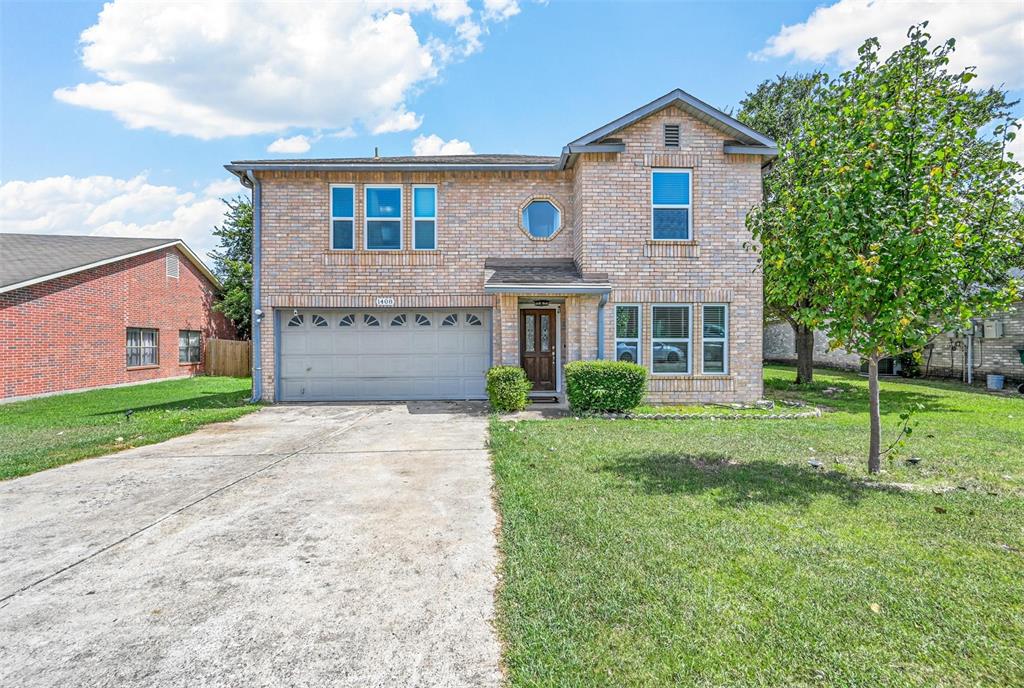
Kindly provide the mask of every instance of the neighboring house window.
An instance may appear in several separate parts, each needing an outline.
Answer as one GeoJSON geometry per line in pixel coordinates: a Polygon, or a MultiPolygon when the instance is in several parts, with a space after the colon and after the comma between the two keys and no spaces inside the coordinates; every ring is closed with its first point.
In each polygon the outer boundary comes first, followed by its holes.
{"type": "Polygon", "coordinates": [[[652,307],[652,373],[685,374],[690,373],[691,309],[690,305],[664,305],[652,307]]]}
{"type": "Polygon", "coordinates": [[[536,200],[530,202],[523,208],[521,221],[523,227],[529,235],[535,238],[548,238],[554,235],[560,227],[561,223],[560,211],[552,202],[545,200],[536,200]]]}
{"type": "Polygon", "coordinates": [[[331,248],[335,250],[354,250],[354,188],[350,186],[331,185],[331,224],[332,230],[331,248]]]}
{"type": "Polygon", "coordinates": [[[200,363],[200,339],[201,335],[199,331],[181,330],[179,333],[179,363],[200,363]]]}
{"type": "Polygon", "coordinates": [[[687,170],[657,170],[652,173],[652,235],[654,240],[688,240],[691,236],[691,172],[687,170]]]}
{"type": "Polygon", "coordinates": [[[436,250],[436,230],[437,214],[436,210],[437,190],[435,186],[414,186],[413,191],[414,243],[414,250],[436,250]]]}
{"type": "Polygon", "coordinates": [[[616,328],[615,342],[616,352],[616,360],[637,363],[641,363],[640,334],[640,307],[636,305],[619,305],[615,306],[616,328]]]}
{"type": "Polygon", "coordinates": [[[702,315],[703,331],[702,372],[710,374],[728,374],[728,311],[726,305],[704,305],[702,315]]]}
{"type": "Polygon", "coordinates": [[[179,260],[176,253],[167,253],[165,259],[165,273],[167,277],[175,278],[179,278],[179,260]]]}
{"type": "Polygon", "coordinates": [[[365,190],[366,202],[366,248],[370,250],[400,250],[402,246],[402,188],[398,186],[367,186],[365,190]]]}
{"type": "Polygon", "coordinates": [[[128,367],[135,367],[153,365],[158,365],[159,361],[158,336],[158,330],[146,328],[127,328],[126,362],[128,367]]]}

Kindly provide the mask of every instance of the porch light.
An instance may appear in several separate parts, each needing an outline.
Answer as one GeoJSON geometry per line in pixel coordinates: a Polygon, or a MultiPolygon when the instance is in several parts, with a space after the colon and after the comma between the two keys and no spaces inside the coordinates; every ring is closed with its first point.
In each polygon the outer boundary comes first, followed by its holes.
{"type": "Polygon", "coordinates": [[[534,299],[533,305],[539,307],[545,307],[550,305],[550,301],[543,299],[534,299]]]}

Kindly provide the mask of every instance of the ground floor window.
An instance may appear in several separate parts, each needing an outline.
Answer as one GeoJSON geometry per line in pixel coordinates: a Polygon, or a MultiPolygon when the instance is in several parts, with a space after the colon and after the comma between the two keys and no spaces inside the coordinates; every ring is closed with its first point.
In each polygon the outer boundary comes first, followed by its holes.
{"type": "Polygon", "coordinates": [[[200,339],[201,335],[199,331],[181,330],[179,333],[179,363],[200,363],[200,339]]]}
{"type": "Polygon", "coordinates": [[[147,328],[127,328],[126,347],[126,359],[127,367],[133,367],[153,365],[159,364],[159,330],[147,328]]]}
{"type": "Polygon", "coordinates": [[[652,309],[652,372],[656,374],[686,374],[690,373],[691,341],[691,305],[654,305],[652,309]]]}
{"type": "Polygon", "coordinates": [[[616,352],[616,360],[637,363],[641,362],[640,334],[641,330],[640,321],[640,307],[636,305],[617,305],[615,309],[616,327],[615,344],[616,352]]]}
{"type": "Polygon", "coordinates": [[[728,370],[728,310],[726,305],[721,304],[703,305],[702,318],[702,332],[703,336],[702,353],[702,372],[709,374],[726,374],[728,370]]]}

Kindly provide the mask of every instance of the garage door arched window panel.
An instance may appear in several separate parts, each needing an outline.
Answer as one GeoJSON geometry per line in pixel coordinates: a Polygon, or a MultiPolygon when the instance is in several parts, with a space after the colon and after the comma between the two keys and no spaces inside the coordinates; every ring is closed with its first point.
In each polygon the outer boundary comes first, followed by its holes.
{"type": "Polygon", "coordinates": [[[331,195],[331,249],[336,250],[354,250],[354,187],[350,185],[331,185],[330,189],[331,195]]]}
{"type": "Polygon", "coordinates": [[[417,325],[423,327],[429,327],[433,325],[429,317],[423,314],[416,314],[415,319],[417,325]]]}
{"type": "Polygon", "coordinates": [[[407,323],[407,318],[406,314],[402,313],[394,316],[391,321],[390,324],[391,327],[404,327],[407,323]]]}
{"type": "Polygon", "coordinates": [[[691,342],[692,328],[691,305],[652,305],[651,325],[652,331],[652,345],[651,356],[652,374],[689,374],[691,370],[691,342]]]}
{"type": "Polygon", "coordinates": [[[311,322],[314,327],[328,327],[328,321],[322,316],[318,314],[313,314],[311,318],[311,322]]]}
{"type": "Polygon", "coordinates": [[[482,326],[482,320],[475,314],[471,313],[467,313],[465,317],[465,321],[467,325],[473,327],[477,327],[482,326]]]}
{"type": "Polygon", "coordinates": [[[371,314],[363,314],[363,322],[366,327],[380,327],[380,322],[378,318],[371,314]]]}
{"type": "Polygon", "coordinates": [[[441,326],[444,327],[452,327],[457,326],[458,322],[458,315],[453,313],[446,316],[443,320],[441,326]]]}
{"type": "Polygon", "coordinates": [[[691,240],[691,170],[654,170],[652,174],[652,240],[691,240]]]}
{"type": "Polygon", "coordinates": [[[366,250],[402,250],[402,186],[390,186],[367,186],[365,190],[365,206],[366,250]]]}
{"type": "Polygon", "coordinates": [[[301,327],[304,323],[304,316],[301,314],[296,314],[288,321],[287,326],[290,327],[301,327]]]}
{"type": "Polygon", "coordinates": [[[615,336],[616,352],[616,360],[641,364],[642,359],[640,343],[641,320],[640,305],[623,305],[615,306],[616,328],[615,336]]]}
{"type": "Polygon", "coordinates": [[[354,314],[345,314],[339,321],[339,327],[350,327],[355,325],[356,319],[354,314]]]}

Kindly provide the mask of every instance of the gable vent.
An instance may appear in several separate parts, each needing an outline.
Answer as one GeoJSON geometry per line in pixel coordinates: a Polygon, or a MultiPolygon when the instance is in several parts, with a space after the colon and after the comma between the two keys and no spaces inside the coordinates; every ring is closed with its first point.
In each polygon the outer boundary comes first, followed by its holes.
{"type": "Polygon", "coordinates": [[[165,258],[166,276],[175,278],[179,278],[179,260],[177,254],[173,253],[168,253],[165,258]]]}
{"type": "Polygon", "coordinates": [[[664,146],[671,148],[679,148],[680,144],[680,124],[664,124],[664,146]]]}

